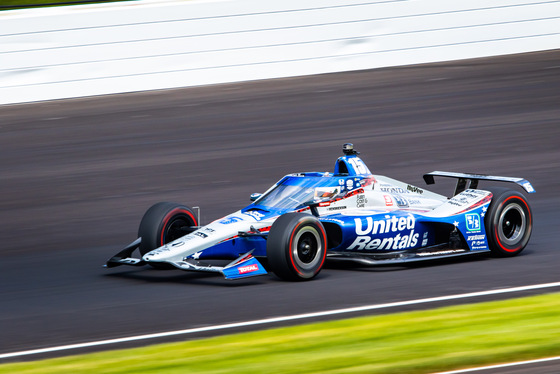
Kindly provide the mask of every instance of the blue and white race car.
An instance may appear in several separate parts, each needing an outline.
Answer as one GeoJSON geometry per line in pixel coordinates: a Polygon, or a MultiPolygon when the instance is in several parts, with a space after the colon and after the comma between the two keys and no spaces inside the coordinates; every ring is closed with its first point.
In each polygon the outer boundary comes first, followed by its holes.
{"type": "Polygon", "coordinates": [[[480,180],[517,183],[528,193],[536,192],[526,179],[436,171],[423,175],[427,184],[434,184],[434,176],[456,178],[457,182],[453,196],[448,197],[380,175],[373,175],[354,149],[352,143],[343,145],[343,156],[337,159],[333,172],[307,172],[286,175],[263,194],[251,194],[252,204],[205,226],[199,226],[199,218],[193,209],[179,204],[164,202],[153,205],[142,218],[136,240],[106,262],[106,267],[125,265],[141,266],[147,264],[157,268],[176,268],[189,271],[218,272],[228,279],[236,279],[266,274],[270,270],[282,279],[295,281],[312,279],[319,273],[327,259],[349,260],[366,265],[399,264],[416,261],[489,252],[501,257],[517,255],[526,247],[532,231],[532,212],[526,197],[517,191],[501,187],[477,189],[480,180]],[[139,258],[131,257],[136,248],[141,253],[139,258]],[[233,260],[221,265],[213,260],[233,260]]]}

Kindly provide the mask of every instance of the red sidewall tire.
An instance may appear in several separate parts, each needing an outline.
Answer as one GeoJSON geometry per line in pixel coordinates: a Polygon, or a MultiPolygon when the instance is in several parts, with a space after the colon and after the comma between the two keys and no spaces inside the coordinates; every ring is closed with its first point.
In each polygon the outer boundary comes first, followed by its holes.
{"type": "Polygon", "coordinates": [[[319,220],[312,215],[301,213],[290,213],[280,216],[272,225],[267,242],[267,256],[269,265],[272,271],[281,279],[292,281],[310,280],[316,276],[322,268],[326,258],[327,246],[327,238],[325,229],[319,220]]]}
{"type": "Polygon", "coordinates": [[[494,187],[487,189],[493,193],[492,201],[485,217],[485,223],[489,246],[493,254],[500,257],[510,257],[519,254],[526,246],[530,238],[532,231],[533,220],[531,208],[526,198],[522,194],[510,189],[494,187]]]}
{"type": "MultiPolygon", "coordinates": [[[[138,232],[138,236],[142,238],[139,249],[142,256],[149,252],[186,234],[179,229],[185,226],[197,226],[198,224],[196,216],[192,209],[186,206],[168,202],[160,202],[149,208],[144,215],[141,221],[138,232]]],[[[157,268],[168,268],[172,265],[151,263],[149,264],[157,268]]]]}

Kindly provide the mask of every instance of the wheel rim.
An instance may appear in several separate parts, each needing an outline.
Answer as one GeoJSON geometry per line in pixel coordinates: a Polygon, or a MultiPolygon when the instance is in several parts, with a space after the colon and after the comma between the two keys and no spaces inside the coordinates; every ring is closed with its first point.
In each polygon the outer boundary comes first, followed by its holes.
{"type": "Polygon", "coordinates": [[[314,227],[305,227],[298,232],[295,237],[292,248],[293,259],[298,267],[304,270],[309,270],[314,268],[320,260],[323,247],[319,233],[314,227]]]}
{"type": "Polygon", "coordinates": [[[185,217],[177,217],[169,222],[165,228],[165,232],[163,236],[163,241],[162,245],[173,241],[187,234],[193,230],[189,230],[192,223],[185,217]]]}
{"type": "Polygon", "coordinates": [[[527,221],[525,212],[521,206],[515,203],[506,206],[500,215],[498,225],[498,235],[501,242],[509,246],[513,246],[519,243],[522,239],[526,229],[527,221]]]}

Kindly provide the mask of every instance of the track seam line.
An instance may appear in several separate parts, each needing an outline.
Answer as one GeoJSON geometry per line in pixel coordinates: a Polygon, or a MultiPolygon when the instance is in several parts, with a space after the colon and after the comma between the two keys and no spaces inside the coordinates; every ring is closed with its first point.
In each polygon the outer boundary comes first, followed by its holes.
{"type": "Polygon", "coordinates": [[[191,334],[201,332],[205,332],[276,323],[296,320],[313,318],[372,310],[437,302],[478,297],[483,296],[519,292],[538,289],[560,287],[560,282],[549,283],[532,285],[459,294],[396,302],[369,305],[325,311],[308,313],[286,316],[274,317],[256,320],[201,327],[156,333],[147,334],[81,343],[65,345],[22,351],[0,354],[0,359],[60,351],[136,341],[191,334]]]}

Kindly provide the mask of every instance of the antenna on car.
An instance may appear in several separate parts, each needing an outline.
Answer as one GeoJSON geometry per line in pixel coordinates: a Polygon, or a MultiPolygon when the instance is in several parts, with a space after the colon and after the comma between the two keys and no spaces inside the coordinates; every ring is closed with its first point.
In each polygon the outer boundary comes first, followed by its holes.
{"type": "Polygon", "coordinates": [[[344,155],[356,155],[360,154],[360,153],[354,150],[354,147],[352,143],[347,143],[343,144],[343,151],[344,155]]]}

